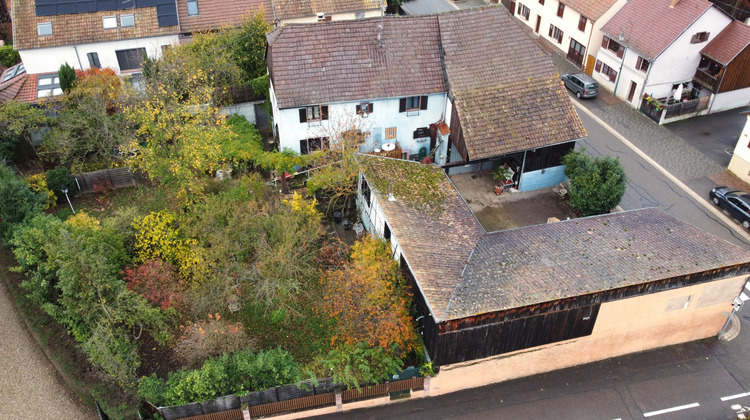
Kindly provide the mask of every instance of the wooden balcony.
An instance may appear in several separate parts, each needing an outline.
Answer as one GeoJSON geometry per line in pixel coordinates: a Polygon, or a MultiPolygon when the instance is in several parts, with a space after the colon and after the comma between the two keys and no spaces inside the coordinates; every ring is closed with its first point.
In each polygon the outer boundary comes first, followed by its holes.
{"type": "Polygon", "coordinates": [[[707,68],[697,68],[693,80],[709,90],[714,93],[715,93],[718,88],[719,80],[717,76],[722,73],[720,71],[716,76],[712,76],[707,70],[707,68]]]}

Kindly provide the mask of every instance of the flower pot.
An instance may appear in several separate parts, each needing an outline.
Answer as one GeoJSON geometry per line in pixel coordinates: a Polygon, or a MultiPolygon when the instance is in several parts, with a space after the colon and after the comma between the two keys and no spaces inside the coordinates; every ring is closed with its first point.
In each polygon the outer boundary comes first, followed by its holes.
{"type": "Polygon", "coordinates": [[[503,185],[495,185],[494,187],[494,191],[496,195],[501,195],[504,190],[504,189],[503,185]]]}

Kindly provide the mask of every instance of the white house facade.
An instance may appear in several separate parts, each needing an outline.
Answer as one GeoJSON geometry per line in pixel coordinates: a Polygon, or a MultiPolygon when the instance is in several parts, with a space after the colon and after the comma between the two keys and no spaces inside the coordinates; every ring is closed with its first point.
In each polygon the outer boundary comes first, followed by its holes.
{"type": "Polygon", "coordinates": [[[683,92],[691,92],[692,86],[691,81],[701,59],[700,52],[702,48],[732,22],[731,17],[707,1],[699,0],[659,0],[655,2],[644,0],[631,0],[605,24],[602,30],[603,37],[592,75],[606,90],[635,107],[639,106],[645,95],[656,98],[671,97],[678,88],[683,92]],[[660,21],[665,23],[659,26],[652,23],[660,21]]]}
{"type": "Polygon", "coordinates": [[[744,112],[743,114],[746,118],[746,123],[737,143],[731,160],[728,167],[729,170],[745,182],[750,183],[750,112],[744,112]]]}

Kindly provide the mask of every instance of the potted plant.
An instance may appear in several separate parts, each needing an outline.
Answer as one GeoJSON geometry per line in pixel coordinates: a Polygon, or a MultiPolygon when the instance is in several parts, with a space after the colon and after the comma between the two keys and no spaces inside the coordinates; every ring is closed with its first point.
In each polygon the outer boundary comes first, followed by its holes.
{"type": "Polygon", "coordinates": [[[506,164],[498,167],[493,173],[493,177],[497,182],[494,188],[495,193],[499,195],[502,193],[506,186],[509,186],[513,184],[512,177],[513,173],[506,164]]]}

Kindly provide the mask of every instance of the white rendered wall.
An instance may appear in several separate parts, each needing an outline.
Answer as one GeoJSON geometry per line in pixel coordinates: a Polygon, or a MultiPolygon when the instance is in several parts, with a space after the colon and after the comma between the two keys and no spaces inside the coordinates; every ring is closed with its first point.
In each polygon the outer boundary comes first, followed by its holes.
{"type": "MultiPolygon", "coordinates": [[[[378,17],[382,16],[382,9],[375,9],[358,12],[346,12],[329,14],[332,21],[353,20],[357,19],[357,14],[362,13],[364,18],[378,17]]],[[[315,16],[311,16],[281,20],[282,25],[292,24],[309,23],[316,23],[319,21],[316,14],[315,16]]]]}
{"type": "Polygon", "coordinates": [[[728,169],[736,175],[746,182],[750,182],[750,114],[748,114],[744,128],[735,147],[733,156],[730,162],[728,169]]]}
{"type": "Polygon", "coordinates": [[[750,105],[750,87],[717,94],[712,105],[709,112],[713,113],[745,106],[750,105]]]}
{"type": "Polygon", "coordinates": [[[296,152],[300,153],[300,140],[319,137],[327,137],[332,138],[334,134],[353,127],[372,134],[368,141],[368,147],[375,147],[394,140],[385,138],[385,128],[397,127],[397,139],[403,151],[408,151],[412,154],[417,154],[420,148],[430,146],[429,138],[413,140],[413,132],[418,128],[427,127],[431,124],[441,121],[444,116],[446,93],[428,94],[428,109],[411,112],[399,112],[399,98],[367,100],[328,104],[328,120],[300,123],[299,108],[278,109],[275,97],[275,92],[272,87],[271,92],[274,121],[278,126],[280,149],[288,148],[296,152]],[[364,118],[356,114],[356,105],[370,101],[373,105],[373,112],[364,118]]]}
{"type": "Polygon", "coordinates": [[[154,58],[160,57],[162,53],[162,46],[178,44],[178,35],[167,35],[165,36],[133,39],[65,46],[23,50],[19,51],[28,74],[50,73],[57,72],[60,66],[66,62],[75,69],[84,70],[90,67],[86,53],[97,52],[102,68],[109,67],[120,73],[119,66],[115,51],[139,48],[145,48],[148,56],[154,58]]]}
{"type": "Polygon", "coordinates": [[[602,15],[594,24],[590,35],[589,44],[587,47],[587,61],[589,56],[592,56],[594,61],[591,65],[593,73],[593,67],[598,53],[601,47],[601,44],[604,36],[601,29],[610,19],[615,14],[627,3],[627,0],[619,0],[602,15]]]}

